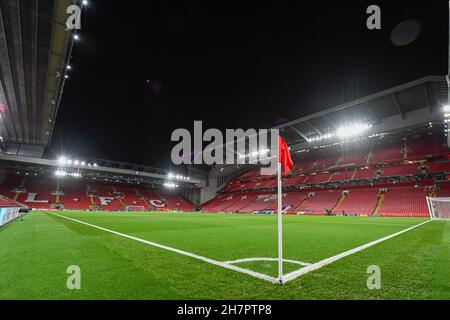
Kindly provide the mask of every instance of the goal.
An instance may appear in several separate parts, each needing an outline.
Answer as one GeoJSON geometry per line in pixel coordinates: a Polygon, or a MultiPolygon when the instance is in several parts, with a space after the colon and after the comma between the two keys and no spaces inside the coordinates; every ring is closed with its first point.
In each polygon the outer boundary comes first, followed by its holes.
{"type": "Polygon", "coordinates": [[[427,203],[431,219],[450,219],[450,197],[427,197],[427,203]]]}
{"type": "Polygon", "coordinates": [[[126,206],[125,209],[125,211],[130,212],[141,212],[145,211],[145,210],[144,206],[126,206]]]}

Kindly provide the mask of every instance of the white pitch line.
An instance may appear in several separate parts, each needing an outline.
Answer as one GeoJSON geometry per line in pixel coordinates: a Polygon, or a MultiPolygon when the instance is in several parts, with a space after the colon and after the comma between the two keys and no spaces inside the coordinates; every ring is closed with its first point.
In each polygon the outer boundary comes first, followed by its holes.
{"type": "Polygon", "coordinates": [[[412,230],[430,222],[434,220],[429,220],[409,228],[403,230],[380,239],[371,242],[350,250],[344,252],[329,258],[323,260],[305,267],[296,271],[290,273],[283,276],[284,283],[291,281],[295,279],[312,271],[314,271],[339,260],[346,257],[366,249],[380,243],[412,230]]]}
{"type": "MultiPolygon", "coordinates": [[[[231,264],[235,264],[248,262],[265,261],[278,261],[278,259],[276,258],[247,258],[243,259],[240,259],[231,261],[227,261],[224,263],[231,264]]],[[[287,259],[283,259],[284,262],[295,264],[303,266],[307,266],[311,264],[299,261],[287,259]]]]}
{"type": "Polygon", "coordinates": [[[279,280],[270,276],[235,266],[230,264],[205,257],[181,250],[163,245],[125,234],[101,227],[85,222],[50,212],[44,211],[48,214],[62,218],[97,229],[119,236],[140,242],[149,245],[162,249],[180,254],[186,256],[221,267],[238,272],[252,276],[256,278],[264,280],[273,283],[279,283],[279,280]]]}

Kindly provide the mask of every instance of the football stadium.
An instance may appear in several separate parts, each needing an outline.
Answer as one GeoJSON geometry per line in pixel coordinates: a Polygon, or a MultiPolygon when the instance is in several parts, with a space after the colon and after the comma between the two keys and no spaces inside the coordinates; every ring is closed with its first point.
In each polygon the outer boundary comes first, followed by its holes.
{"type": "MultiPolygon", "coordinates": [[[[16,1],[0,0],[0,300],[374,300],[450,300],[450,139],[448,135],[450,118],[449,81],[445,74],[428,74],[336,104],[266,127],[277,131],[288,146],[287,152],[292,161],[287,171],[262,175],[264,165],[247,163],[246,158],[268,153],[267,149],[247,150],[235,164],[185,164],[156,167],[116,158],[106,159],[67,150],[53,152],[52,141],[58,140],[59,118],[72,81],[78,47],[88,42],[89,24],[80,32],[66,29],[67,7],[78,4],[82,14],[96,6],[94,1],[16,1]]],[[[117,129],[130,141],[136,138],[124,128],[117,129]]],[[[170,145],[170,134],[164,143],[170,145]]]]}

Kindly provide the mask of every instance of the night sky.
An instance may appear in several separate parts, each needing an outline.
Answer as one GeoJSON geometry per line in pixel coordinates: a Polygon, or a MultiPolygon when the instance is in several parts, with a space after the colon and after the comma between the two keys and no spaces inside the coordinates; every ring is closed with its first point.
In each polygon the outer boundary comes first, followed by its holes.
{"type": "Polygon", "coordinates": [[[80,41],[76,43],[71,62],[72,70],[63,95],[48,156],[55,157],[64,154],[68,156],[107,159],[148,165],[170,169],[171,132],[177,128],[184,127],[192,130],[193,120],[202,120],[207,127],[221,128],[266,128],[425,76],[447,74],[448,14],[448,1],[295,1],[290,4],[279,1],[187,1],[183,2],[90,0],[91,4],[84,14],[80,41]],[[421,28],[418,37],[410,44],[401,46],[391,43],[391,32],[400,23],[410,18],[421,28]],[[367,30],[366,25],[366,10],[369,4],[378,4],[382,11],[382,30],[367,30]]]}

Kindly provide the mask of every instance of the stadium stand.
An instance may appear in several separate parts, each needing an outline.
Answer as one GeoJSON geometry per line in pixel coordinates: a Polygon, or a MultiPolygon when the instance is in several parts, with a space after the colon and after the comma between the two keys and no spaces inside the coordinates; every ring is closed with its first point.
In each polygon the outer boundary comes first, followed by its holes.
{"type": "Polygon", "coordinates": [[[378,212],[380,216],[409,217],[428,217],[429,215],[426,200],[426,192],[421,188],[393,188],[388,190],[378,212]]]}
{"type": "MultiPolygon", "coordinates": [[[[286,190],[283,195],[283,207],[289,211],[300,214],[349,214],[391,216],[425,217],[429,216],[425,196],[450,196],[450,183],[441,183],[443,175],[450,173],[450,151],[446,145],[444,135],[433,131],[409,136],[390,136],[386,138],[381,137],[377,143],[373,144],[358,143],[345,145],[331,146],[325,150],[308,150],[296,158],[294,168],[289,176],[283,179],[283,185],[286,190]]],[[[276,191],[277,186],[275,177],[261,177],[257,169],[253,168],[232,179],[220,192],[218,196],[203,206],[202,210],[210,212],[243,212],[273,211],[277,210],[276,191]]]]}
{"type": "Polygon", "coordinates": [[[193,211],[194,205],[189,201],[177,195],[159,195],[152,190],[141,187],[133,187],[114,184],[110,184],[95,182],[89,182],[74,180],[61,180],[32,177],[6,176],[0,187],[0,194],[10,198],[24,205],[34,209],[100,210],[109,211],[122,211],[128,206],[142,207],[146,210],[153,211],[181,211],[188,212],[193,211]]]}
{"type": "Polygon", "coordinates": [[[354,214],[369,215],[373,214],[379,199],[379,194],[378,190],[351,190],[345,198],[345,201],[334,209],[334,213],[339,214],[339,213],[348,214],[354,214]]]}
{"type": "Polygon", "coordinates": [[[342,192],[336,191],[328,190],[330,191],[317,191],[310,195],[309,196],[308,200],[296,208],[296,210],[315,215],[319,215],[324,214],[328,211],[332,211],[336,206],[338,202],[342,195],[342,192]]]}

